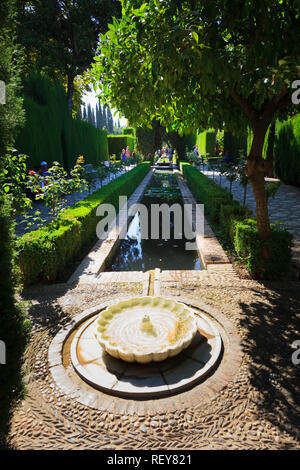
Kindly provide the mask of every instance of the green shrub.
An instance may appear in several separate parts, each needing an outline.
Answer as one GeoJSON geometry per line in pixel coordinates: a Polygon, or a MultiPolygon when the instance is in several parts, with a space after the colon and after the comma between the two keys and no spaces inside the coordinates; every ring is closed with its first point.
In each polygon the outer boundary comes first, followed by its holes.
{"type": "Polygon", "coordinates": [[[23,365],[23,357],[29,338],[30,326],[29,321],[26,317],[25,308],[23,304],[17,303],[15,298],[18,285],[18,279],[15,261],[14,232],[10,217],[10,205],[4,195],[0,195],[0,237],[1,241],[0,262],[0,340],[5,343],[6,355],[6,364],[0,364],[0,445],[5,439],[14,408],[19,401],[24,398],[25,388],[22,382],[24,374],[23,365]]]}
{"type": "Polygon", "coordinates": [[[179,135],[178,133],[174,132],[169,132],[166,136],[166,138],[167,142],[171,145],[173,149],[176,149],[178,155],[182,158],[184,158],[187,150],[189,151],[193,149],[193,148],[196,143],[196,134],[187,134],[179,135]]]}
{"type": "Polygon", "coordinates": [[[134,137],[130,135],[109,135],[107,136],[108,144],[108,151],[110,156],[113,155],[117,155],[115,156],[120,157],[123,148],[125,150],[128,145],[131,153],[134,150],[135,146],[135,137],[134,137]]]}
{"type": "Polygon", "coordinates": [[[123,128],[123,135],[130,135],[135,136],[135,129],[133,127],[129,127],[127,128],[123,128]]]}
{"type": "Polygon", "coordinates": [[[257,233],[257,224],[256,220],[250,219],[236,222],[235,226],[234,243],[235,250],[237,254],[247,265],[247,269],[253,277],[260,279],[274,279],[279,278],[282,273],[288,270],[291,257],[292,235],[285,229],[281,226],[276,224],[271,224],[272,232],[271,237],[264,241],[259,239],[257,233]]]}
{"type": "Polygon", "coordinates": [[[89,196],[84,200],[77,203],[76,206],[69,208],[60,215],[60,226],[56,229],[46,226],[40,229],[26,234],[18,239],[18,264],[21,270],[24,283],[28,284],[40,281],[54,281],[61,275],[69,262],[81,253],[83,248],[91,243],[96,237],[96,226],[100,219],[96,215],[96,211],[99,204],[108,203],[112,204],[118,209],[119,195],[129,196],[135,189],[150,169],[150,163],[144,162],[132,170],[121,176],[89,196]]]}
{"type": "Polygon", "coordinates": [[[274,148],[274,167],[276,175],[287,184],[295,185],[300,187],[300,114],[295,116],[295,117],[283,122],[276,122],[276,132],[274,148]]]}
{"type": "Polygon", "coordinates": [[[20,131],[15,142],[19,152],[29,155],[28,165],[32,168],[39,166],[42,160],[46,160],[50,166],[53,161],[58,161],[68,170],[73,167],[79,155],[84,155],[86,163],[97,163],[108,159],[107,131],[100,130],[85,121],[78,119],[72,119],[68,112],[66,95],[65,90],[59,82],[52,83],[47,77],[38,74],[34,74],[24,80],[24,105],[26,117],[26,124],[20,131]]]}
{"type": "Polygon", "coordinates": [[[234,244],[234,240],[236,225],[238,222],[250,217],[253,215],[250,209],[246,207],[242,207],[237,201],[232,201],[232,204],[227,204],[221,205],[220,212],[220,216],[219,220],[224,230],[227,240],[234,244]]]}
{"type": "Polygon", "coordinates": [[[233,200],[231,195],[224,189],[219,186],[212,180],[201,173],[196,168],[185,162],[180,162],[179,165],[198,203],[204,204],[205,211],[207,211],[213,223],[218,224],[223,230],[228,242],[230,242],[236,253],[246,264],[251,275],[260,279],[270,279],[280,277],[281,273],[287,271],[291,257],[291,251],[292,237],[290,233],[281,226],[277,224],[272,224],[272,236],[265,241],[259,240],[257,233],[257,223],[255,219],[251,218],[252,212],[246,207],[242,207],[238,202],[233,200]]]}
{"type": "MultiPolygon", "coordinates": [[[[16,273],[14,237],[14,229],[11,215],[12,209],[6,195],[1,192],[0,197],[0,238],[1,242],[0,261],[0,336],[1,346],[4,350],[6,357],[1,357],[3,363],[6,359],[6,364],[0,364],[0,449],[6,445],[12,416],[15,407],[20,400],[24,398],[25,392],[23,361],[24,353],[29,342],[29,323],[26,317],[25,306],[20,303],[16,295],[19,288],[19,284],[16,273]]],[[[8,0],[0,0],[0,79],[6,83],[6,105],[0,104],[0,174],[6,168],[7,158],[7,147],[13,145],[17,127],[24,122],[24,115],[20,93],[20,81],[19,74],[22,58],[22,52],[16,43],[16,26],[15,15],[16,11],[15,2],[8,0]]]]}
{"type": "Polygon", "coordinates": [[[216,146],[216,132],[214,129],[210,129],[205,131],[198,134],[197,139],[197,143],[200,154],[205,155],[209,154],[212,155],[215,153],[214,149],[216,146]]]}
{"type": "Polygon", "coordinates": [[[238,135],[235,135],[230,132],[226,131],[224,133],[224,153],[228,150],[231,155],[233,159],[235,159],[239,157],[240,151],[245,155],[246,155],[247,149],[247,132],[242,132],[238,135]]]}
{"type": "Polygon", "coordinates": [[[201,173],[194,167],[189,164],[185,164],[185,162],[181,162],[180,167],[195,197],[198,202],[204,204],[205,207],[214,223],[219,223],[221,206],[226,204],[231,205],[233,200],[229,192],[219,186],[213,181],[201,173]]]}

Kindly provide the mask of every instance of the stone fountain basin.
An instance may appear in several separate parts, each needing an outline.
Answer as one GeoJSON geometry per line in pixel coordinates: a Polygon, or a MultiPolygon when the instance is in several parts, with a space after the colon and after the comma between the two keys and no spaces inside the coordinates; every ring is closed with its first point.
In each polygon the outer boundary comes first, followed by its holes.
{"type": "Polygon", "coordinates": [[[102,312],[94,322],[94,334],[98,342],[107,353],[113,357],[131,363],[135,362],[143,364],[163,361],[170,357],[174,357],[190,345],[197,332],[197,323],[193,310],[181,303],[174,300],[148,296],[148,297],[130,299],[111,306],[102,312]]]}

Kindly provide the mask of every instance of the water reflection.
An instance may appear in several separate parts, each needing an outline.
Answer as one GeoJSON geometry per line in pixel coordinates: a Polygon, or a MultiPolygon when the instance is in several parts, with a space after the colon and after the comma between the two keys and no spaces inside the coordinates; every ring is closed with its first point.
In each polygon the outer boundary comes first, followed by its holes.
{"type": "MultiPolygon", "coordinates": [[[[174,231],[174,221],[173,214],[171,214],[170,226],[171,236],[169,240],[162,239],[150,240],[142,240],[141,235],[141,226],[139,212],[137,212],[129,226],[126,237],[121,243],[107,271],[147,271],[151,269],[159,268],[165,270],[201,270],[201,264],[197,251],[189,251],[185,250],[185,244],[187,240],[183,237],[182,239],[176,239],[174,231]]],[[[148,188],[155,187],[165,187],[177,189],[177,179],[170,173],[164,172],[155,172],[149,184],[148,188]]],[[[147,206],[150,214],[151,204],[159,204],[166,203],[166,199],[155,197],[144,197],[141,202],[147,206]]],[[[151,218],[149,214],[149,235],[151,232],[151,218]]],[[[172,205],[175,201],[173,200],[168,202],[172,205]]],[[[177,203],[182,203],[180,200],[176,200],[177,203]]]]}

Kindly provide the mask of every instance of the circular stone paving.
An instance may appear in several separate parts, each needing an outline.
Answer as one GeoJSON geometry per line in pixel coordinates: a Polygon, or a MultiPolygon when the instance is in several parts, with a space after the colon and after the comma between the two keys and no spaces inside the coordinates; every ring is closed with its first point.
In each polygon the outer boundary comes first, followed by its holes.
{"type": "Polygon", "coordinates": [[[200,301],[192,300],[185,297],[173,297],[172,299],[183,304],[192,310],[198,325],[198,331],[191,345],[176,356],[161,362],[145,364],[130,363],[111,357],[102,348],[92,332],[93,324],[102,312],[122,299],[111,301],[86,310],[77,316],[56,335],[51,344],[48,353],[49,369],[52,377],[61,392],[79,403],[98,410],[112,410],[121,415],[135,412],[140,416],[156,411],[160,414],[163,409],[173,410],[184,409],[188,406],[199,406],[209,402],[233,378],[240,363],[242,355],[239,338],[233,325],[223,314],[200,301]]]}
{"type": "Polygon", "coordinates": [[[204,378],[215,365],[220,356],[222,348],[222,342],[220,334],[209,318],[203,314],[194,313],[197,326],[197,332],[190,346],[174,358],[169,358],[161,362],[152,362],[148,364],[129,363],[115,358],[108,354],[95,338],[95,324],[100,316],[94,316],[83,323],[75,335],[71,344],[71,361],[75,370],[81,378],[94,387],[101,390],[118,396],[135,397],[150,397],[167,395],[171,393],[184,390],[204,378]]]}

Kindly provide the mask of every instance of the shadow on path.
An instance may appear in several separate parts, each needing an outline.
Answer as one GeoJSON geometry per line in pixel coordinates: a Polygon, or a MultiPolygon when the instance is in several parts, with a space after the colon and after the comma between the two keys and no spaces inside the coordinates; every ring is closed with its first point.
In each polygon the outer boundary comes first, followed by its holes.
{"type": "Polygon", "coordinates": [[[245,329],[245,335],[243,343],[244,352],[249,355],[251,360],[250,367],[252,385],[260,392],[260,399],[257,405],[260,410],[268,412],[270,420],[283,431],[300,436],[300,365],[293,364],[292,359],[293,352],[292,343],[296,340],[300,340],[300,289],[291,288],[276,286],[264,282],[261,286],[266,288],[263,293],[263,298],[258,286],[252,291],[258,299],[250,304],[239,303],[243,313],[241,324],[245,329]]]}

